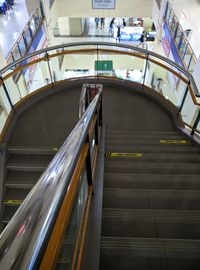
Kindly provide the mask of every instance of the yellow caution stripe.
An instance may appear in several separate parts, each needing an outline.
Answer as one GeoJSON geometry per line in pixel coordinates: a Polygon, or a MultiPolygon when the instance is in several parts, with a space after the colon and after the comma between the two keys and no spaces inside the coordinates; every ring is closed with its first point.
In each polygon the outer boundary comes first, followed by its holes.
{"type": "Polygon", "coordinates": [[[133,157],[138,158],[143,156],[143,154],[141,153],[117,153],[107,152],[106,151],[105,156],[110,157],[133,157]]]}
{"type": "Polygon", "coordinates": [[[3,202],[7,204],[11,204],[20,205],[22,204],[23,200],[4,200],[3,202]]]}
{"type": "Polygon", "coordinates": [[[189,140],[160,140],[160,144],[189,144],[192,142],[189,140]]]}

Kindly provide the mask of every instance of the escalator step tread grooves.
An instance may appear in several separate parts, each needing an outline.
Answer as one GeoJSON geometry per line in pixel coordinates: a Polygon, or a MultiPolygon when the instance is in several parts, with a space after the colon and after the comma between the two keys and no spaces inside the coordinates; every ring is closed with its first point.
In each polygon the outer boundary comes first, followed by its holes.
{"type": "Polygon", "coordinates": [[[105,152],[110,154],[105,154],[104,187],[102,217],[100,270],[114,269],[119,270],[139,269],[143,270],[156,269],[171,270],[184,269],[188,270],[195,269],[200,269],[200,154],[200,147],[194,143],[189,142],[188,138],[176,131],[162,132],[138,132],[127,130],[107,130],[105,137],[105,152]],[[143,157],[137,158],[130,155],[112,155],[112,153],[142,153],[143,157]],[[160,140],[165,140],[164,144],[160,144],[160,140]],[[185,141],[180,145],[179,140],[185,141]]]}
{"type": "Polygon", "coordinates": [[[20,205],[26,197],[31,189],[36,184],[42,173],[52,159],[56,152],[52,149],[31,148],[23,147],[10,146],[8,149],[8,157],[7,162],[5,166],[6,170],[6,176],[4,181],[3,192],[3,209],[2,216],[0,222],[5,225],[8,223],[20,205]]]}

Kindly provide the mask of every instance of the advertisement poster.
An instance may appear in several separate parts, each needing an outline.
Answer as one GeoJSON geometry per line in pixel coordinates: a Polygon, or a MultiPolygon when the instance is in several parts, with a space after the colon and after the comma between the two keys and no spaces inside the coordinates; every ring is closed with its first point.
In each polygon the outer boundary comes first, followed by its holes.
{"type": "MultiPolygon", "coordinates": [[[[178,65],[183,66],[183,63],[179,55],[178,51],[174,42],[172,38],[167,25],[166,22],[164,22],[162,36],[161,40],[162,44],[166,57],[178,64],[178,65]]],[[[168,73],[168,77],[174,88],[176,88],[179,80],[173,73],[169,72],[168,73]]],[[[171,68],[177,72],[179,71],[171,66],[171,68]]]]}
{"type": "MultiPolygon", "coordinates": [[[[38,32],[35,37],[28,52],[29,53],[39,50],[46,47],[47,43],[46,35],[45,30],[43,24],[38,31],[38,32]]],[[[38,64],[34,64],[24,69],[24,75],[27,85],[29,89],[30,90],[33,80],[34,82],[34,77],[38,64]]],[[[25,64],[28,62],[31,62],[38,59],[39,57],[40,56],[36,55],[27,60],[26,60],[22,63],[25,64]]]]}
{"type": "Polygon", "coordinates": [[[95,9],[115,9],[115,0],[92,0],[92,8],[95,9]]]}

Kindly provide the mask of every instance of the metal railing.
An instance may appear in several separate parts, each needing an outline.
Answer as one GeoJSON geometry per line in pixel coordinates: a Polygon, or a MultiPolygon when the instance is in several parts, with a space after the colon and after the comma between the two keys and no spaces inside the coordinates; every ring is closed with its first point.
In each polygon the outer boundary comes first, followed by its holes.
{"type": "Polygon", "coordinates": [[[12,48],[6,57],[8,63],[11,63],[22,57],[27,54],[27,52],[29,49],[33,40],[35,35],[40,27],[42,22],[44,18],[44,16],[42,4],[43,3],[39,2],[36,7],[33,13],[30,17],[28,22],[22,31],[20,35],[16,41],[12,48]]]}
{"type": "Polygon", "coordinates": [[[77,78],[81,72],[81,76],[101,76],[101,74],[110,76],[114,79],[122,78],[123,79],[138,82],[153,89],[171,101],[174,105],[178,107],[181,115],[186,126],[190,129],[192,134],[199,133],[200,125],[197,121],[199,113],[199,106],[200,102],[198,97],[199,91],[191,74],[186,70],[172,61],[162,56],[150,51],[145,50],[141,48],[122,44],[116,44],[105,42],[84,42],[65,44],[44,49],[33,53],[14,62],[4,68],[0,72],[0,106],[3,109],[0,116],[0,127],[1,135],[0,140],[2,140],[4,133],[3,129],[11,112],[27,96],[41,87],[48,87],[49,84],[53,85],[61,80],[77,78]],[[113,62],[114,69],[107,71],[100,72],[100,70],[95,70],[95,62],[107,58],[109,62],[113,62]],[[14,82],[12,77],[19,73],[20,75],[18,82],[14,82]],[[185,95],[186,91],[189,94],[185,95]]]}
{"type": "Polygon", "coordinates": [[[167,24],[175,44],[178,52],[181,58],[186,69],[187,69],[191,72],[193,71],[195,66],[197,62],[197,57],[194,52],[191,45],[190,44],[188,35],[187,37],[187,32],[184,31],[181,25],[177,16],[176,16],[174,11],[171,5],[168,0],[166,6],[165,17],[165,21],[167,24]]]}

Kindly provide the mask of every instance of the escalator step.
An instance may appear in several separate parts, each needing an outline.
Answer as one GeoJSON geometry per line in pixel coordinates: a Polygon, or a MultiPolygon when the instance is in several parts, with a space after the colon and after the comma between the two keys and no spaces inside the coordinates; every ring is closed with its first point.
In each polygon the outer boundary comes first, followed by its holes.
{"type": "Polygon", "coordinates": [[[157,190],[129,189],[123,189],[105,188],[103,198],[103,208],[113,208],[136,209],[166,209],[187,210],[200,210],[200,191],[196,190],[157,190]]]}
{"type": "Polygon", "coordinates": [[[165,210],[137,209],[120,209],[104,208],[102,218],[102,236],[119,237],[133,237],[156,238],[196,239],[200,239],[200,211],[170,210],[165,210]]]}
{"type": "Polygon", "coordinates": [[[145,270],[156,270],[154,269],[164,270],[168,269],[172,270],[183,269],[185,270],[198,269],[200,268],[200,240],[187,240],[173,239],[135,238],[126,238],[102,237],[101,246],[101,256],[100,269],[103,270],[113,269],[120,270],[134,270],[138,269],[145,270]]]}
{"type": "Polygon", "coordinates": [[[120,173],[105,173],[104,176],[104,187],[107,188],[122,188],[145,189],[180,189],[199,190],[200,188],[200,176],[198,175],[173,175],[165,174],[167,175],[161,174],[132,174],[124,173],[126,174],[120,173]]]}
{"type": "Polygon", "coordinates": [[[127,161],[128,162],[116,161],[110,161],[105,163],[105,172],[108,173],[130,173],[141,174],[139,173],[148,174],[146,173],[151,174],[153,173],[158,174],[182,174],[193,175],[200,174],[200,164],[198,163],[188,163],[182,162],[179,164],[172,162],[163,163],[161,162],[142,162],[139,158],[137,162],[133,162],[127,161]]]}

